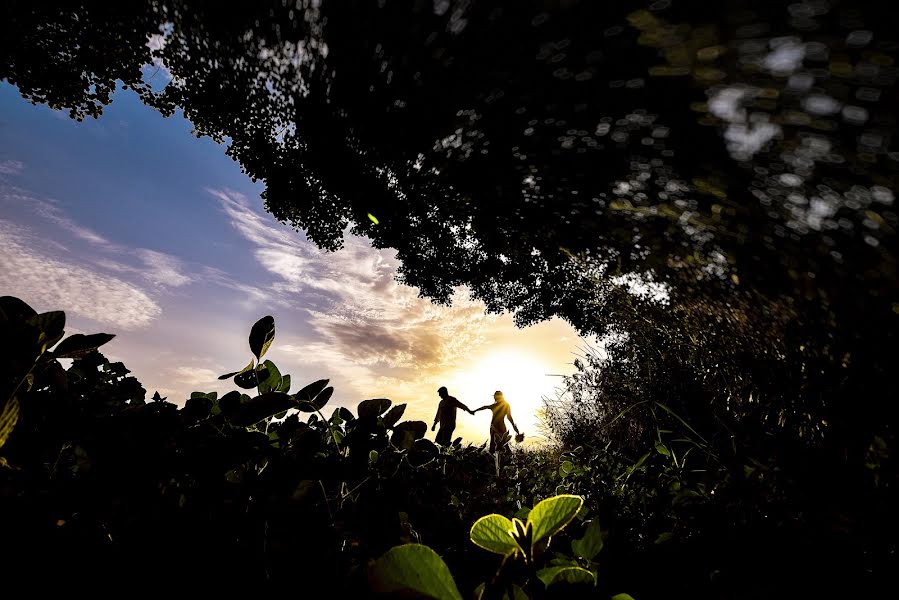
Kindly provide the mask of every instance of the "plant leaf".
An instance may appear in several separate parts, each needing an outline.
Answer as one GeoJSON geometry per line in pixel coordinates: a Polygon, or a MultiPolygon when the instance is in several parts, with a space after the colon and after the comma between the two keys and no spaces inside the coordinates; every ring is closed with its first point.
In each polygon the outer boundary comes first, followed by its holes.
{"type": "Polygon", "coordinates": [[[234,424],[241,426],[248,426],[286,410],[296,407],[295,403],[291,397],[281,392],[268,392],[255,397],[246,402],[235,406],[229,420],[234,424]]]}
{"type": "Polygon", "coordinates": [[[572,540],[571,546],[573,554],[588,560],[593,560],[596,555],[600,552],[603,546],[603,540],[600,526],[597,519],[593,519],[587,523],[583,538],[572,540]]]}
{"type": "Polygon", "coordinates": [[[2,296],[0,299],[0,316],[6,320],[25,321],[37,315],[36,311],[26,303],[17,297],[11,296],[2,296]]]}
{"type": "Polygon", "coordinates": [[[29,318],[27,322],[39,328],[41,332],[39,343],[44,344],[46,348],[50,348],[58,342],[64,336],[65,314],[63,311],[52,311],[35,315],[29,318]]]}
{"type": "Polygon", "coordinates": [[[295,394],[295,398],[299,401],[311,401],[326,388],[329,381],[328,379],[321,379],[307,385],[300,390],[295,394]]]}
{"type": "Polygon", "coordinates": [[[53,354],[55,358],[76,358],[87,354],[95,350],[115,338],[113,334],[100,333],[91,335],[77,334],[71,335],[65,339],[54,349],[53,354]]]}
{"type": "Polygon", "coordinates": [[[407,405],[405,404],[399,404],[391,407],[384,417],[384,423],[387,428],[392,428],[399,420],[402,416],[404,412],[407,405]]]}
{"type": "Polygon", "coordinates": [[[20,406],[18,398],[14,396],[7,400],[0,415],[0,448],[3,447],[14,428],[19,418],[20,406]]]}
{"type": "Polygon", "coordinates": [[[611,600],[634,600],[634,598],[630,595],[626,593],[619,593],[611,597],[611,600]]]}
{"type": "Polygon", "coordinates": [[[406,544],[391,549],[376,561],[370,571],[370,579],[373,589],[378,593],[404,597],[421,597],[439,600],[463,600],[448,568],[442,559],[429,547],[418,544],[406,544]]]}
{"type": "Polygon", "coordinates": [[[410,449],[416,440],[422,439],[425,435],[427,431],[427,424],[422,421],[405,421],[393,427],[393,433],[391,437],[391,443],[398,448],[406,450],[410,449]]]}
{"type": "Polygon", "coordinates": [[[574,566],[553,566],[541,570],[537,572],[538,578],[548,587],[556,583],[585,584],[596,585],[596,579],[593,573],[580,567],[574,566]]]}
{"type": "Polygon", "coordinates": [[[272,391],[281,391],[277,389],[281,383],[282,377],[279,370],[275,364],[269,360],[265,360],[263,364],[256,368],[260,378],[259,389],[260,394],[272,391]]]}
{"type": "Polygon", "coordinates": [[[229,373],[221,375],[217,378],[220,380],[224,380],[229,379],[237,375],[245,373],[250,370],[254,368],[255,362],[252,358],[248,365],[239,371],[229,373]]]}
{"type": "Polygon", "coordinates": [[[580,496],[564,494],[545,499],[532,508],[527,521],[533,525],[533,543],[536,544],[540,541],[553,535],[562,530],[577,514],[583,503],[583,498],[580,496]]]}
{"type": "Polygon", "coordinates": [[[258,382],[256,370],[252,369],[238,374],[234,377],[234,383],[243,389],[251,389],[257,387],[258,382]]]}
{"type": "Polygon", "coordinates": [[[491,552],[503,555],[508,555],[522,550],[511,534],[513,527],[513,522],[504,516],[497,514],[491,514],[480,518],[473,525],[470,531],[470,539],[475,545],[491,552]]]}
{"type": "Polygon", "coordinates": [[[384,413],[391,405],[391,400],[384,398],[365,400],[359,403],[357,409],[357,413],[360,418],[369,417],[377,417],[384,413]]]}
{"type": "Polygon", "coordinates": [[[331,387],[327,387],[314,397],[314,399],[310,400],[304,400],[300,401],[296,408],[303,412],[313,412],[316,410],[320,410],[326,405],[333,394],[335,388],[331,387]]]}
{"type": "Polygon", "coordinates": [[[425,439],[417,439],[413,444],[408,456],[409,463],[414,467],[420,467],[428,464],[434,460],[439,454],[439,450],[435,444],[429,440],[425,439]]]}
{"type": "Polygon", "coordinates": [[[275,333],[275,329],[274,318],[269,315],[260,319],[252,326],[249,338],[249,345],[252,353],[256,356],[257,360],[261,359],[270,346],[274,339],[275,333]]]}

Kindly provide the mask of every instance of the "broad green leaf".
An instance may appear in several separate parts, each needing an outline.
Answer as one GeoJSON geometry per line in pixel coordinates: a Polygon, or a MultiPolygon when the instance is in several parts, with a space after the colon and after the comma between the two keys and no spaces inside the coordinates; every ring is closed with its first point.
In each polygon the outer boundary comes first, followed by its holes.
{"type": "Polygon", "coordinates": [[[58,342],[64,334],[65,318],[65,313],[62,311],[52,311],[50,312],[42,313],[29,318],[27,322],[39,328],[41,332],[39,343],[44,344],[46,348],[50,348],[58,342]]]}
{"type": "Polygon", "coordinates": [[[316,410],[321,410],[328,402],[334,392],[334,387],[327,387],[314,397],[311,401],[300,401],[296,408],[303,412],[313,412],[316,410]]]}
{"type": "Polygon", "coordinates": [[[376,561],[370,570],[370,578],[373,589],[378,593],[404,597],[423,597],[438,600],[463,600],[448,568],[442,559],[429,547],[418,544],[406,544],[391,549],[376,561]]]}
{"type": "Polygon", "coordinates": [[[357,409],[357,413],[360,418],[369,417],[378,417],[390,408],[391,404],[391,400],[384,398],[375,399],[365,400],[359,403],[357,409]]]}
{"type": "Polygon", "coordinates": [[[473,525],[470,531],[470,539],[476,545],[488,551],[503,555],[508,555],[521,550],[519,545],[512,536],[513,524],[511,520],[499,514],[491,514],[480,518],[473,525]]]}
{"type": "Polygon", "coordinates": [[[384,417],[384,423],[387,428],[392,428],[399,420],[402,416],[404,412],[407,405],[405,404],[400,404],[395,406],[391,407],[384,417]]]}
{"type": "Polygon", "coordinates": [[[672,456],[669,450],[664,444],[660,443],[658,443],[655,447],[656,451],[660,454],[664,456],[668,457],[672,456]]]}
{"type": "Polygon", "coordinates": [[[566,460],[561,464],[559,469],[560,475],[565,476],[571,473],[574,469],[574,464],[570,461],[566,460]]]}
{"type": "Polygon", "coordinates": [[[583,498],[580,496],[564,494],[545,499],[532,508],[527,521],[533,525],[533,540],[534,544],[559,532],[576,516],[583,503],[583,498]]]}
{"type": "Polygon", "coordinates": [[[555,566],[543,569],[537,572],[537,576],[547,587],[558,583],[583,584],[596,585],[596,579],[593,573],[580,567],[572,566],[555,566]]]}
{"type": "Polygon", "coordinates": [[[112,340],[116,336],[111,334],[100,333],[91,335],[77,334],[73,334],[65,339],[54,349],[53,353],[55,358],[76,358],[87,354],[112,340]]]}
{"type": "Polygon", "coordinates": [[[261,369],[257,366],[257,371],[260,377],[259,390],[260,393],[264,393],[272,391],[279,391],[279,387],[281,383],[282,377],[279,370],[275,364],[269,360],[265,360],[261,369]],[[264,372],[268,375],[263,379],[262,376],[264,372]]]}
{"type": "Polygon", "coordinates": [[[0,448],[2,448],[8,439],[14,428],[19,418],[20,406],[18,398],[13,396],[5,402],[2,412],[0,412],[0,448]]]}
{"type": "Polygon", "coordinates": [[[220,380],[225,380],[240,374],[245,373],[253,369],[255,364],[255,362],[252,358],[248,365],[239,371],[229,373],[221,375],[217,378],[220,380]]]}
{"type": "Polygon", "coordinates": [[[393,427],[393,433],[391,437],[391,443],[398,448],[406,450],[410,449],[415,441],[424,437],[427,431],[427,424],[422,421],[405,421],[393,427]]]}
{"type": "Polygon", "coordinates": [[[600,526],[597,519],[593,519],[587,523],[583,538],[572,540],[571,546],[573,554],[588,560],[593,560],[603,547],[603,540],[600,526]]]}
{"type": "Polygon", "coordinates": [[[612,596],[611,600],[634,600],[634,598],[630,595],[626,593],[620,593],[613,596],[612,596]]]}
{"type": "Polygon", "coordinates": [[[249,345],[252,353],[256,356],[257,360],[261,359],[272,343],[275,335],[275,329],[274,318],[270,315],[262,318],[255,323],[251,329],[249,337],[249,345]]]}
{"type": "Polygon", "coordinates": [[[328,379],[321,379],[307,385],[297,392],[295,396],[297,401],[311,401],[326,388],[329,381],[328,379]]]}
{"type": "Polygon", "coordinates": [[[282,375],[280,383],[275,391],[283,392],[288,394],[291,384],[291,377],[288,373],[287,375],[282,375]]]}

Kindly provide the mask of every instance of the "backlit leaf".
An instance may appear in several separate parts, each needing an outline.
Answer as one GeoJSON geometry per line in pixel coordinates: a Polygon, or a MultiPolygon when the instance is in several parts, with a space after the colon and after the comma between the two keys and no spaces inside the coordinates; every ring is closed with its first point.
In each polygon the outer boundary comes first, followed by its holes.
{"type": "Polygon", "coordinates": [[[370,579],[372,587],[376,592],[401,597],[420,597],[438,600],[463,600],[448,568],[442,559],[429,547],[418,544],[406,544],[391,549],[376,561],[370,570],[370,579]]]}
{"type": "Polygon", "coordinates": [[[470,531],[470,539],[476,545],[488,551],[503,555],[507,555],[522,550],[512,536],[513,524],[511,520],[499,514],[491,514],[480,518],[473,525],[470,531]]]}
{"type": "Polygon", "coordinates": [[[533,543],[536,543],[561,531],[577,514],[583,503],[583,498],[580,496],[564,494],[545,499],[532,508],[527,521],[533,525],[533,543]]]}

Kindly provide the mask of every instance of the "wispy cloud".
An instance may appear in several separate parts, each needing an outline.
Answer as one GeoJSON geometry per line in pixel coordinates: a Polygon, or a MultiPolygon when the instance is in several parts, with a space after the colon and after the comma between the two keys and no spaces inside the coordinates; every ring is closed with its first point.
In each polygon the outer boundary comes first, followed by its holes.
{"type": "Polygon", "coordinates": [[[25,166],[21,161],[15,160],[4,160],[0,162],[0,174],[5,175],[17,175],[24,170],[25,166]]]}
{"type": "Polygon", "coordinates": [[[41,247],[40,241],[23,228],[0,219],[0,244],[3,248],[4,260],[0,261],[0,288],[21,297],[39,309],[48,310],[63,307],[68,311],[101,323],[109,324],[125,330],[138,329],[148,325],[161,314],[161,308],[154,300],[138,287],[125,281],[71,262],[52,257],[36,249],[41,247]]]}
{"type": "Polygon", "coordinates": [[[90,244],[107,255],[95,257],[93,263],[115,272],[136,274],[147,282],[159,287],[179,287],[190,283],[193,279],[186,273],[184,263],[176,257],[154,250],[143,248],[130,248],[112,242],[102,235],[79,224],[68,216],[58,202],[51,199],[39,198],[25,190],[13,187],[0,189],[0,196],[5,201],[28,207],[37,215],[56,225],[76,238],[90,244]],[[123,261],[137,262],[132,264],[123,261]]]}

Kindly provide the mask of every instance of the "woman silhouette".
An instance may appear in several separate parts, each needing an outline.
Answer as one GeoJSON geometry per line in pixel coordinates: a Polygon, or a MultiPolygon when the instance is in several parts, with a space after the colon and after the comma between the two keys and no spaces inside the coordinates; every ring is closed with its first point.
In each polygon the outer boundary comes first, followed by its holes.
{"type": "Polygon", "coordinates": [[[504,421],[508,419],[517,435],[521,436],[511,414],[511,408],[509,404],[505,399],[501,391],[495,391],[494,396],[495,402],[491,405],[484,406],[477,409],[473,412],[490,409],[492,413],[490,428],[490,453],[498,453],[507,447],[510,440],[507,428],[504,421]]]}

